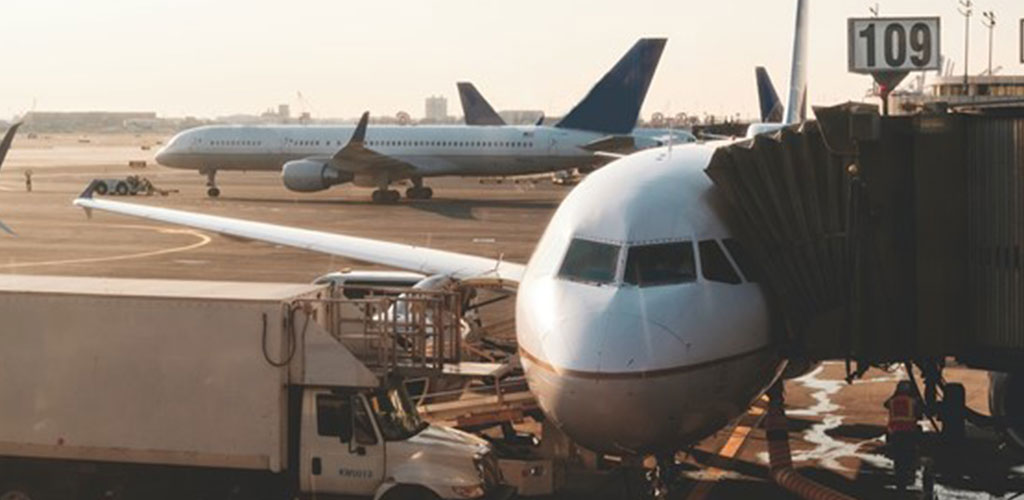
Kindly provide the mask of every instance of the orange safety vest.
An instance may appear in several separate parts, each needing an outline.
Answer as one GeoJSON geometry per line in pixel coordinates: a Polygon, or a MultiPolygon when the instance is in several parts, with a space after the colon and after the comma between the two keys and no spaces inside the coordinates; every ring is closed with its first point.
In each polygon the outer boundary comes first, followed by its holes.
{"type": "Polygon", "coordinates": [[[911,396],[902,394],[891,397],[888,403],[889,414],[888,427],[888,432],[898,432],[913,431],[917,429],[917,411],[916,406],[917,402],[915,398],[911,396]]]}

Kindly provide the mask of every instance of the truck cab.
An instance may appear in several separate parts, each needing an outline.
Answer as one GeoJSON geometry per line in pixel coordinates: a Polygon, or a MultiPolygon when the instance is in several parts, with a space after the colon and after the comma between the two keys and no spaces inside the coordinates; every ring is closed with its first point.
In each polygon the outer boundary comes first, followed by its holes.
{"type": "Polygon", "coordinates": [[[461,499],[493,497],[502,491],[500,470],[487,442],[480,438],[457,430],[430,425],[421,419],[402,386],[392,383],[378,389],[308,388],[303,392],[299,474],[301,491],[318,499],[323,495],[352,495],[371,496],[376,499],[461,499]]]}

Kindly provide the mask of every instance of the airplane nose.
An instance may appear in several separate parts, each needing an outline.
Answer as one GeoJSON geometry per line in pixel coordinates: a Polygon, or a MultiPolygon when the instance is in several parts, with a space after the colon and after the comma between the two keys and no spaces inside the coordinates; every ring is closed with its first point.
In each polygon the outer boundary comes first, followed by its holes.
{"type": "Polygon", "coordinates": [[[155,154],[154,159],[158,164],[165,166],[173,166],[175,154],[170,150],[171,146],[167,145],[162,148],[155,154]]]}
{"type": "Polygon", "coordinates": [[[158,150],[154,157],[155,161],[160,164],[164,164],[167,159],[166,146],[158,150]]]}
{"type": "Polygon", "coordinates": [[[588,373],[598,377],[627,372],[641,372],[676,365],[690,347],[678,334],[665,326],[634,313],[620,312],[605,312],[601,314],[586,313],[565,315],[554,322],[549,330],[538,337],[539,343],[522,346],[527,353],[557,369],[563,369],[578,373],[588,373]]]}

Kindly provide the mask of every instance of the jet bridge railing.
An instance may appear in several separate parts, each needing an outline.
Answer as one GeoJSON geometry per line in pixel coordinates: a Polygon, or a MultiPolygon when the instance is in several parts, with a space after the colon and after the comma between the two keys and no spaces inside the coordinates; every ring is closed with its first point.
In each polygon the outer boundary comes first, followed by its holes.
{"type": "Polygon", "coordinates": [[[414,376],[424,372],[440,372],[446,364],[458,364],[462,358],[462,296],[458,291],[405,288],[347,286],[335,292],[335,297],[311,300],[313,308],[319,310],[318,320],[330,335],[345,346],[370,368],[381,373],[401,373],[414,376]]]}

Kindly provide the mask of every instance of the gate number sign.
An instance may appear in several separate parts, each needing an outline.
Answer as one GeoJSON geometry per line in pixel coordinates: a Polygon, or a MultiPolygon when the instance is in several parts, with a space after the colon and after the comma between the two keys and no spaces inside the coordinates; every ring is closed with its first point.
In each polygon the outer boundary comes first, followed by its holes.
{"type": "Polygon", "coordinates": [[[940,19],[936,17],[923,17],[919,18],[848,18],[848,70],[857,73],[899,72],[941,69],[940,46],[940,19]]]}

